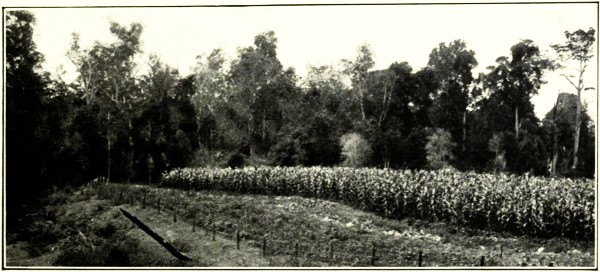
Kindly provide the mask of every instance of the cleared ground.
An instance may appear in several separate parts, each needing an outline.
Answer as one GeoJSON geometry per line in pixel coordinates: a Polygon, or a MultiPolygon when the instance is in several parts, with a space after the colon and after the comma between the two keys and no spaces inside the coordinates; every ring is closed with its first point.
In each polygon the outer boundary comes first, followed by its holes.
{"type": "Polygon", "coordinates": [[[196,267],[217,266],[249,266],[254,267],[277,266],[371,266],[374,247],[374,266],[403,267],[414,267],[418,265],[419,251],[422,251],[422,265],[428,267],[479,266],[483,255],[485,266],[575,266],[594,267],[594,241],[575,241],[561,238],[543,239],[470,229],[439,222],[434,223],[411,219],[391,220],[335,202],[297,197],[282,197],[258,195],[241,195],[212,191],[193,192],[136,185],[116,185],[118,190],[107,196],[90,187],[79,189],[69,193],[57,193],[53,197],[60,200],[46,208],[56,216],[51,224],[58,233],[57,241],[42,246],[24,240],[7,245],[7,265],[12,266],[90,265],[95,266],[192,266],[196,267]],[[188,262],[179,261],[121,214],[118,208],[123,208],[140,219],[193,260],[188,262]],[[236,245],[236,231],[240,237],[240,250],[236,245]],[[263,256],[263,241],[266,241],[266,256],[263,256]],[[157,210],[158,198],[161,202],[161,212],[157,210]],[[213,225],[217,236],[212,241],[213,225]],[[177,209],[176,223],[173,213],[177,209]]]}

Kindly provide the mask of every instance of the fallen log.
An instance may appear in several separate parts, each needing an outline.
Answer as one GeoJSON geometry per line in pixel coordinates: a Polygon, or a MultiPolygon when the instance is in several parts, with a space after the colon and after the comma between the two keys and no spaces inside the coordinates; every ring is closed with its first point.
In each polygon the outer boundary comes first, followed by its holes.
{"type": "Polygon", "coordinates": [[[155,240],[162,246],[166,249],[174,256],[180,260],[187,261],[191,260],[191,258],[185,255],[172,246],[171,244],[156,233],[149,227],[136,217],[132,215],[123,209],[121,207],[120,210],[123,214],[126,217],[155,240]]]}

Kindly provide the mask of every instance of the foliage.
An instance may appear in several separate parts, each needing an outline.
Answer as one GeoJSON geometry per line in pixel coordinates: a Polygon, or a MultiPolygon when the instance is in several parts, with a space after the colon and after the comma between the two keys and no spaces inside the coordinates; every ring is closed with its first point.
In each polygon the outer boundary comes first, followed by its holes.
{"type": "MultiPolygon", "coordinates": [[[[543,76],[546,71],[553,68],[552,63],[541,55],[539,48],[530,40],[524,40],[511,47],[511,57],[498,57],[496,66],[489,67],[490,72],[482,78],[482,90],[485,97],[476,102],[477,111],[474,112],[475,125],[472,131],[478,135],[473,140],[471,144],[473,148],[472,153],[477,152],[477,149],[488,150],[487,146],[494,133],[501,133],[506,136],[503,149],[508,171],[519,174],[531,172],[537,175],[544,175],[547,171],[546,167],[547,153],[545,149],[543,132],[539,127],[539,121],[534,113],[531,99],[538,91],[544,82],[543,76]],[[512,139],[509,139],[508,135],[512,135],[512,139]]],[[[491,152],[483,155],[485,161],[494,160],[495,154],[491,152]]]]}
{"type": "Polygon", "coordinates": [[[363,122],[366,118],[366,114],[364,104],[366,93],[366,84],[368,72],[375,64],[373,60],[373,55],[370,46],[366,43],[360,45],[357,49],[357,55],[354,61],[346,60],[343,61],[346,67],[344,72],[351,77],[352,84],[354,93],[360,107],[361,119],[363,122]]]}
{"type": "MultiPolygon", "coordinates": [[[[577,95],[566,93],[562,93],[558,96],[556,105],[548,112],[543,120],[542,127],[546,132],[550,139],[547,141],[548,149],[556,153],[556,169],[555,174],[560,175],[573,175],[571,167],[573,160],[573,139],[575,132],[575,126],[574,122],[577,108],[577,95]]],[[[589,157],[594,150],[594,128],[587,113],[584,111],[581,115],[581,119],[580,136],[582,140],[578,155],[582,158],[589,157]]],[[[576,169],[579,174],[591,178],[594,174],[593,160],[582,159],[576,169]]]]}
{"type": "Polygon", "coordinates": [[[320,167],[302,168],[261,167],[257,168],[229,169],[186,168],[173,170],[163,175],[161,185],[175,188],[200,190],[211,189],[241,193],[279,195],[293,195],[341,201],[362,209],[377,212],[392,218],[412,217],[429,220],[442,220],[472,227],[547,237],[569,237],[579,239],[589,239],[593,237],[595,228],[594,209],[594,183],[588,180],[546,179],[536,177],[467,173],[451,170],[429,171],[397,171],[385,169],[324,168],[320,167]]]}
{"type": "Polygon", "coordinates": [[[24,212],[23,204],[35,203],[43,192],[53,184],[39,181],[48,173],[53,174],[57,173],[51,167],[50,163],[54,160],[53,155],[58,149],[50,136],[52,127],[51,118],[47,118],[50,112],[47,107],[49,80],[47,74],[41,73],[40,66],[44,57],[37,51],[33,38],[33,30],[35,23],[35,19],[32,14],[26,11],[6,11],[6,46],[5,111],[5,139],[8,144],[4,144],[6,160],[5,177],[8,182],[6,188],[6,213],[9,224],[8,228],[21,228],[16,221],[24,212]]]}
{"type": "Polygon", "coordinates": [[[447,45],[441,42],[438,47],[433,49],[429,56],[428,68],[429,66],[435,74],[435,80],[439,88],[434,95],[434,102],[430,110],[431,119],[435,127],[443,128],[451,134],[454,142],[459,143],[464,151],[467,134],[466,136],[466,122],[465,118],[468,106],[476,99],[470,91],[470,86],[474,79],[472,73],[472,69],[478,65],[474,51],[468,50],[465,42],[461,40],[455,40],[447,45]]]}
{"type": "MultiPolygon", "coordinates": [[[[566,31],[565,34],[567,41],[564,45],[552,45],[552,47],[559,55],[563,61],[574,60],[576,63],[575,73],[578,74],[576,85],[572,79],[576,76],[562,74],[577,91],[577,104],[574,124],[575,126],[572,168],[574,170],[578,167],[579,145],[581,138],[580,132],[582,122],[581,115],[582,111],[581,98],[581,92],[587,90],[591,90],[595,87],[585,87],[584,78],[584,74],[593,55],[593,45],[596,39],[595,36],[595,29],[590,28],[587,32],[581,29],[571,32],[566,31]]],[[[565,66],[560,64],[559,64],[559,66],[565,66]]]]}
{"type": "Polygon", "coordinates": [[[341,154],[343,158],[343,165],[353,167],[359,167],[363,166],[368,165],[370,157],[372,151],[370,145],[360,134],[356,133],[349,133],[341,136],[340,140],[341,150],[341,154]]]}
{"type": "Polygon", "coordinates": [[[456,144],[452,140],[451,134],[442,129],[438,129],[427,138],[429,139],[425,148],[427,153],[427,159],[429,167],[433,169],[439,169],[443,168],[448,165],[449,161],[454,159],[452,152],[452,150],[456,144]]]}
{"type": "Polygon", "coordinates": [[[565,35],[567,40],[564,45],[558,44],[552,45],[552,48],[560,54],[563,59],[572,59],[576,61],[585,62],[589,61],[593,56],[593,52],[592,47],[595,41],[595,29],[591,28],[587,31],[585,31],[580,29],[573,32],[565,31],[565,35]]]}
{"type": "Polygon", "coordinates": [[[506,163],[504,147],[505,143],[504,134],[496,133],[492,137],[489,141],[488,146],[490,151],[494,152],[495,156],[493,162],[493,168],[495,172],[504,171],[506,167],[506,163]]]}
{"type": "Polygon", "coordinates": [[[228,97],[232,115],[231,120],[243,134],[244,138],[241,143],[244,147],[244,154],[251,155],[256,152],[262,154],[267,153],[273,144],[276,132],[280,129],[288,113],[286,109],[286,97],[293,97],[296,90],[295,83],[295,73],[293,69],[284,70],[276,55],[277,39],[274,32],[270,31],[256,35],[253,46],[243,48],[238,51],[238,58],[232,62],[229,77],[232,95],[228,97]]]}

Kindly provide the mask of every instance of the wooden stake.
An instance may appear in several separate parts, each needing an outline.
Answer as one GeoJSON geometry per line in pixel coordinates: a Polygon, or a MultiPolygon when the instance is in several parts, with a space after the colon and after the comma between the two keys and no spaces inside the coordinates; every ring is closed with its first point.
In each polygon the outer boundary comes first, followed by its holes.
{"type": "Polygon", "coordinates": [[[214,222],[212,224],[212,240],[215,241],[216,232],[216,228],[214,222]]]}
{"type": "Polygon", "coordinates": [[[422,262],[423,258],[422,255],[422,251],[419,251],[418,262],[418,267],[422,267],[422,262]]]}
{"type": "Polygon", "coordinates": [[[333,261],[333,242],[331,239],[329,242],[329,260],[330,262],[333,261]]]}
{"type": "Polygon", "coordinates": [[[263,257],[263,258],[266,257],[266,252],[267,244],[266,237],[263,237],[262,249],[263,257]]]}
{"type": "Polygon", "coordinates": [[[481,256],[480,262],[480,266],[482,267],[485,266],[485,256],[481,256]]]}
{"type": "Polygon", "coordinates": [[[295,244],[294,257],[297,261],[298,258],[298,250],[299,252],[298,247],[298,243],[296,242],[295,244]]]}
{"type": "Polygon", "coordinates": [[[240,248],[240,237],[239,230],[236,230],[236,240],[237,250],[241,249],[240,248]]]}
{"type": "Polygon", "coordinates": [[[374,244],[372,245],[371,260],[371,266],[374,266],[375,264],[376,252],[376,248],[374,244]]]}
{"type": "Polygon", "coordinates": [[[173,222],[176,223],[177,221],[177,209],[175,206],[173,209],[173,222]]]}
{"type": "Polygon", "coordinates": [[[192,226],[193,224],[192,231],[193,232],[195,232],[196,226],[196,222],[197,224],[196,219],[196,214],[194,214],[193,219],[192,226]]]}

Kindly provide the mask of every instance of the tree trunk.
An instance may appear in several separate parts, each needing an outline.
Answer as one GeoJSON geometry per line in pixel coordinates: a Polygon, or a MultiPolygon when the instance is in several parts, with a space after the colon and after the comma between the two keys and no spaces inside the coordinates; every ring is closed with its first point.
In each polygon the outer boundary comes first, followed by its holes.
{"type": "Polygon", "coordinates": [[[555,150],[553,156],[551,163],[551,175],[556,175],[556,166],[558,158],[558,154],[557,150],[555,150]]]}
{"type": "Polygon", "coordinates": [[[111,116],[110,112],[108,112],[107,117],[107,163],[107,178],[108,182],[111,182],[111,146],[110,127],[110,122],[111,116]]]}
{"type": "Polygon", "coordinates": [[[363,122],[366,118],[366,116],[364,108],[364,98],[366,86],[365,88],[365,83],[361,83],[359,87],[359,97],[360,101],[359,101],[361,113],[362,119],[363,122]]]}
{"type": "Polygon", "coordinates": [[[580,136],[581,118],[580,116],[581,112],[581,87],[579,90],[578,88],[577,99],[576,117],[575,124],[575,137],[574,141],[573,158],[573,162],[572,169],[576,169],[578,161],[577,152],[578,154],[579,140],[580,136]]]}
{"type": "Polygon", "coordinates": [[[209,140],[207,144],[207,148],[209,152],[209,155],[213,147],[214,130],[211,128],[209,131],[209,140]]]}
{"type": "MultiPolygon", "coordinates": [[[[135,144],[132,136],[133,132],[132,118],[131,114],[128,119],[129,139],[128,138],[130,150],[129,154],[129,158],[127,178],[127,183],[131,182],[131,178],[133,171],[133,165],[134,159],[135,153],[134,155],[135,150],[134,147],[135,144]]],[[[132,111],[132,107],[131,103],[128,103],[130,114],[132,111]]]]}
{"type": "Polygon", "coordinates": [[[366,116],[364,108],[364,96],[362,92],[361,91],[360,100],[360,107],[362,119],[363,122],[366,118],[366,116]]]}
{"type": "Polygon", "coordinates": [[[254,141],[255,127],[254,116],[255,115],[251,114],[250,119],[247,126],[247,134],[246,136],[248,140],[248,144],[250,149],[249,151],[250,155],[254,154],[254,149],[255,149],[254,145],[255,145],[254,141]]]}
{"type": "Polygon", "coordinates": [[[149,154],[147,155],[148,173],[148,184],[150,185],[152,182],[152,178],[154,165],[154,161],[151,154],[149,154]]]}
{"type": "Polygon", "coordinates": [[[462,124],[462,151],[465,152],[466,146],[465,148],[466,140],[466,121],[467,113],[466,109],[463,113],[462,124]]]}
{"type": "Polygon", "coordinates": [[[550,167],[550,172],[552,176],[556,175],[556,166],[558,158],[558,138],[556,128],[556,117],[558,108],[560,93],[559,94],[555,103],[553,112],[552,125],[552,139],[553,143],[552,150],[552,157],[550,167]]]}
{"type": "Polygon", "coordinates": [[[515,109],[515,139],[518,140],[519,132],[519,119],[518,106],[516,106],[515,109]]]}
{"type": "Polygon", "coordinates": [[[262,133],[261,135],[263,143],[263,145],[266,138],[266,115],[263,111],[262,122],[262,133]]]}

